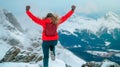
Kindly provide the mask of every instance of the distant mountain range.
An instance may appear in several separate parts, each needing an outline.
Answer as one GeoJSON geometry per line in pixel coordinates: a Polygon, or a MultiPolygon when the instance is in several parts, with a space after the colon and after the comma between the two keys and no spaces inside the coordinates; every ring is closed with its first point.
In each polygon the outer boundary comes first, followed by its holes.
{"type": "MultiPolygon", "coordinates": [[[[90,61],[93,59],[97,60],[95,61],[100,61],[102,60],[94,59],[97,58],[99,57],[97,56],[94,58],[94,55],[95,54],[92,54],[87,53],[87,51],[98,51],[102,52],[103,51],[108,53],[111,48],[115,54],[114,54],[110,57],[107,58],[114,61],[115,61],[119,63],[120,61],[116,59],[120,59],[120,57],[116,56],[116,52],[117,50],[117,55],[120,55],[120,53],[118,51],[120,50],[120,44],[119,46],[120,42],[120,16],[119,16],[116,14],[112,12],[108,12],[105,16],[102,17],[97,19],[98,20],[86,17],[82,17],[79,15],[73,14],[75,15],[71,17],[67,22],[62,25],[61,26],[59,30],[60,40],[60,42],[62,45],[70,50],[78,56],[83,58],[88,61],[90,61]],[[75,48],[74,47],[75,45],[81,47],[75,48]],[[85,55],[89,57],[87,58],[85,57],[83,56],[85,55]],[[91,60],[90,59],[87,59],[90,58],[90,54],[91,55],[91,60]],[[115,49],[116,51],[114,51],[115,49]]],[[[106,58],[100,57],[99,58],[105,59],[106,58]]]]}

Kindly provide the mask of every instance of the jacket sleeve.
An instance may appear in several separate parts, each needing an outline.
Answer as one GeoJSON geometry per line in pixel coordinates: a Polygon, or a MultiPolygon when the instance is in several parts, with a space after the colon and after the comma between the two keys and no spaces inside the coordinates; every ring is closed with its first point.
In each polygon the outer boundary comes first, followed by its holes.
{"type": "Polygon", "coordinates": [[[67,20],[74,12],[75,11],[70,10],[68,13],[60,18],[60,24],[67,20]]]}
{"type": "Polygon", "coordinates": [[[43,20],[33,15],[30,11],[26,11],[26,13],[34,22],[38,24],[43,25],[43,23],[48,22],[52,21],[50,20],[52,19],[47,19],[43,20]]]}

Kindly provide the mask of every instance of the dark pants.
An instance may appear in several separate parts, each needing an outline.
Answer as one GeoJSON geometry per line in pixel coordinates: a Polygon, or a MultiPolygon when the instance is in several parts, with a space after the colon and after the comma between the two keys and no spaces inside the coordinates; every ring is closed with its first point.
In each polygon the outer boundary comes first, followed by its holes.
{"type": "Polygon", "coordinates": [[[51,52],[52,50],[55,56],[55,45],[57,45],[57,40],[52,40],[50,41],[43,41],[42,46],[44,56],[43,63],[44,67],[48,67],[49,55],[49,48],[51,52]]]}

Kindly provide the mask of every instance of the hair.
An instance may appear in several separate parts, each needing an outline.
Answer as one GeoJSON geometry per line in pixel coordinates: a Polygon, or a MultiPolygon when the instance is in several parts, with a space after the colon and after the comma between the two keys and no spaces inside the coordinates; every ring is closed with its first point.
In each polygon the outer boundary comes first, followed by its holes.
{"type": "Polygon", "coordinates": [[[58,24],[59,22],[59,18],[57,14],[48,13],[45,18],[42,19],[51,18],[52,20],[53,25],[54,24],[58,24]]]}

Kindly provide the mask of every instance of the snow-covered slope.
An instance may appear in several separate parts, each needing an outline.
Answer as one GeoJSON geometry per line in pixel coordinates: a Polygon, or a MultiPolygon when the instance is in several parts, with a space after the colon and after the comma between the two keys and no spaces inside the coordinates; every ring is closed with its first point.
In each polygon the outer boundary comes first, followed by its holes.
{"type": "MultiPolygon", "coordinates": [[[[23,30],[15,18],[12,13],[11,13],[6,10],[0,10],[0,59],[2,59],[8,50],[13,46],[15,46],[21,49],[22,50],[30,51],[32,53],[40,53],[38,54],[42,55],[41,42],[41,38],[37,36],[41,36],[41,32],[40,34],[39,29],[37,32],[33,31],[30,30],[32,29],[29,29],[26,31],[23,30]],[[5,14],[9,14],[9,16],[7,15],[5,14]]],[[[65,64],[69,65],[73,67],[80,67],[82,64],[87,63],[85,61],[79,58],[69,51],[63,48],[60,44],[60,42],[58,46],[56,46],[56,52],[57,56],[56,57],[58,58],[54,61],[50,60],[50,67],[65,67],[65,64]]],[[[9,63],[9,66],[14,67],[32,67],[36,66],[37,67],[42,65],[42,61],[39,62],[35,64],[25,63],[16,63],[18,62],[14,63],[11,62],[7,63],[0,63],[0,67],[8,67],[8,65],[9,63]]]]}
{"type": "MultiPolygon", "coordinates": [[[[44,67],[42,65],[42,61],[41,61],[37,63],[22,63],[24,62],[19,63],[15,62],[10,62],[2,63],[1,62],[0,67],[10,67],[8,66],[13,67],[44,67]]],[[[49,63],[50,61],[49,66],[50,67],[66,67],[65,64],[62,60],[58,59],[57,59],[54,61],[53,61],[50,59],[49,63]]]]}
{"type": "Polygon", "coordinates": [[[83,66],[81,65],[87,63],[81,59],[80,60],[77,56],[73,56],[75,55],[64,48],[62,46],[58,45],[58,48],[60,49],[56,49],[57,51],[57,55],[60,55],[57,57],[63,60],[64,60],[65,63],[73,67],[76,67],[83,66]],[[63,57],[64,57],[64,58],[63,59],[63,57]],[[73,61],[74,61],[74,62],[73,63],[73,61]]]}

